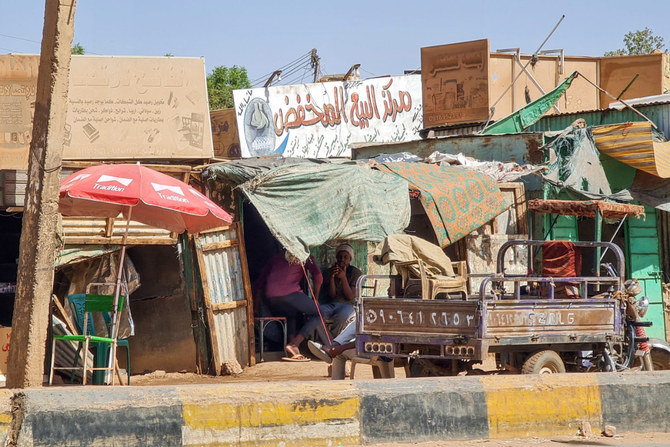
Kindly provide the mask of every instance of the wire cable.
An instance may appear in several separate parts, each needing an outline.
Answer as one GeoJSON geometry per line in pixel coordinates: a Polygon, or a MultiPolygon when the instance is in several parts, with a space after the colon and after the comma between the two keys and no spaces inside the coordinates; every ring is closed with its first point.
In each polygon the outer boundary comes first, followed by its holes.
{"type": "MultiPolygon", "coordinates": [[[[305,60],[311,60],[311,51],[299,57],[293,61],[288,63],[282,66],[277,69],[284,71],[297,65],[303,65],[305,60]]],[[[273,71],[251,81],[252,85],[255,85],[265,81],[277,70],[273,70],[273,71]]]]}
{"type": "Polygon", "coordinates": [[[4,37],[29,42],[40,44],[41,44],[41,42],[25,38],[8,35],[4,34],[0,34],[0,37],[4,37]]]}

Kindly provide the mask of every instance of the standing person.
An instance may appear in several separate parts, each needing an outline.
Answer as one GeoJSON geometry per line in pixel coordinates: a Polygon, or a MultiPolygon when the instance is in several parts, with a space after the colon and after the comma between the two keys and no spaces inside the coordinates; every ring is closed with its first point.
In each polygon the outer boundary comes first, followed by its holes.
{"type": "MultiPolygon", "coordinates": [[[[299,353],[299,344],[315,329],[314,321],[319,322],[318,311],[314,300],[303,292],[300,283],[304,276],[303,269],[300,261],[285,250],[277,254],[264,267],[254,286],[257,300],[261,291],[265,293],[265,301],[272,313],[278,316],[285,316],[287,320],[287,331],[289,335],[289,341],[285,348],[290,357],[285,357],[284,360],[297,361],[310,361],[299,353]],[[298,330],[297,321],[303,315],[308,321],[298,330]]],[[[311,255],[306,262],[305,267],[311,274],[314,287],[314,295],[318,296],[323,280],[323,276],[314,259],[311,255]]]]}
{"type": "Polygon", "coordinates": [[[327,281],[327,291],[328,303],[320,306],[324,317],[333,319],[333,331],[336,335],[343,329],[346,323],[354,314],[353,306],[356,296],[356,284],[358,280],[362,275],[362,271],[356,267],[351,265],[354,255],[353,248],[348,244],[340,244],[336,250],[336,263],[325,272],[325,277],[327,281]]]}

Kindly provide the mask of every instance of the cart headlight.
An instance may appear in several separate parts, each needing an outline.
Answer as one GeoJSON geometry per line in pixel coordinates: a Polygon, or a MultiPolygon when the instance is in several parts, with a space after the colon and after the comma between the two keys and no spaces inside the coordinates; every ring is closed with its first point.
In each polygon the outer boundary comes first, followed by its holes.
{"type": "Polygon", "coordinates": [[[636,309],[638,314],[640,317],[644,317],[648,309],[649,305],[649,301],[648,297],[644,296],[641,297],[636,299],[635,304],[636,309]]]}

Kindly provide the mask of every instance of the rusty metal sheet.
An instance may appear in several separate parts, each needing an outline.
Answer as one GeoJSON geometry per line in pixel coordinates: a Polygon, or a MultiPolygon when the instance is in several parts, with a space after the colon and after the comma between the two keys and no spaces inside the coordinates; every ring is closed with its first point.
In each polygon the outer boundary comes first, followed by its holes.
{"type": "Polygon", "coordinates": [[[636,217],[645,216],[645,211],[643,206],[630,204],[623,204],[600,201],[599,200],[587,201],[551,200],[533,199],[528,202],[528,209],[536,212],[563,215],[590,217],[595,217],[597,210],[605,218],[619,219],[625,217],[636,217]]]}
{"type": "Polygon", "coordinates": [[[424,113],[424,127],[428,128],[460,123],[479,122],[486,121],[489,114],[489,39],[483,39],[469,42],[421,48],[421,72],[424,113]]]}
{"type": "Polygon", "coordinates": [[[492,161],[515,162],[521,165],[528,164],[541,164],[543,160],[543,152],[539,149],[544,143],[543,133],[531,133],[500,135],[459,135],[436,139],[430,139],[401,143],[357,143],[352,150],[352,158],[358,160],[372,158],[381,154],[396,154],[406,152],[425,158],[435,152],[455,155],[461,153],[466,156],[482,161],[492,161]]]}
{"type": "Polygon", "coordinates": [[[222,158],[239,158],[241,154],[240,144],[236,119],[235,109],[230,109],[216,110],[210,111],[210,117],[212,132],[214,156],[222,158]]]}
{"type": "Polygon", "coordinates": [[[251,301],[248,273],[246,269],[246,260],[243,261],[243,244],[239,222],[235,223],[229,227],[212,231],[202,232],[196,240],[196,250],[207,311],[207,321],[209,328],[214,364],[218,373],[222,362],[235,359],[242,366],[249,365],[254,351],[253,328],[253,316],[250,305],[251,301]]]}
{"type": "Polygon", "coordinates": [[[618,334],[617,315],[617,302],[613,300],[605,300],[578,302],[574,301],[559,301],[547,300],[542,302],[534,301],[529,303],[519,302],[489,302],[484,313],[486,325],[484,337],[512,337],[524,334],[542,335],[601,334],[618,334]]]}
{"type": "Polygon", "coordinates": [[[474,337],[479,326],[480,316],[477,308],[479,303],[474,301],[395,299],[370,297],[362,299],[360,314],[360,332],[365,333],[379,332],[401,334],[427,334],[458,335],[474,337]]]}
{"type": "MultiPolygon", "coordinates": [[[[625,100],[633,98],[639,98],[664,93],[664,75],[666,68],[665,63],[665,54],[660,54],[632,55],[628,56],[606,57],[600,59],[599,63],[600,77],[600,87],[607,92],[622,92],[628,85],[633,77],[639,75],[638,79],[623,93],[621,99],[625,100]]],[[[601,91],[599,100],[601,108],[606,108],[612,100],[607,94],[601,91]]]]}

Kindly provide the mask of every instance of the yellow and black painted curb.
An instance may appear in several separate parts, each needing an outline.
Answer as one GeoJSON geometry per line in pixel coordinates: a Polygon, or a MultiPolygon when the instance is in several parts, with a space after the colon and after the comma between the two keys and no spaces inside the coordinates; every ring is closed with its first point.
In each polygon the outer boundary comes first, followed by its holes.
{"type": "Polygon", "coordinates": [[[595,428],[613,424],[619,432],[670,432],[670,372],[649,373],[566,374],[537,376],[482,376],[446,378],[264,383],[241,383],[155,387],[57,387],[29,390],[2,390],[0,397],[0,435],[16,442],[17,446],[55,445],[194,446],[232,445],[237,446],[330,446],[438,440],[517,438],[576,433],[583,421],[595,428]]]}

